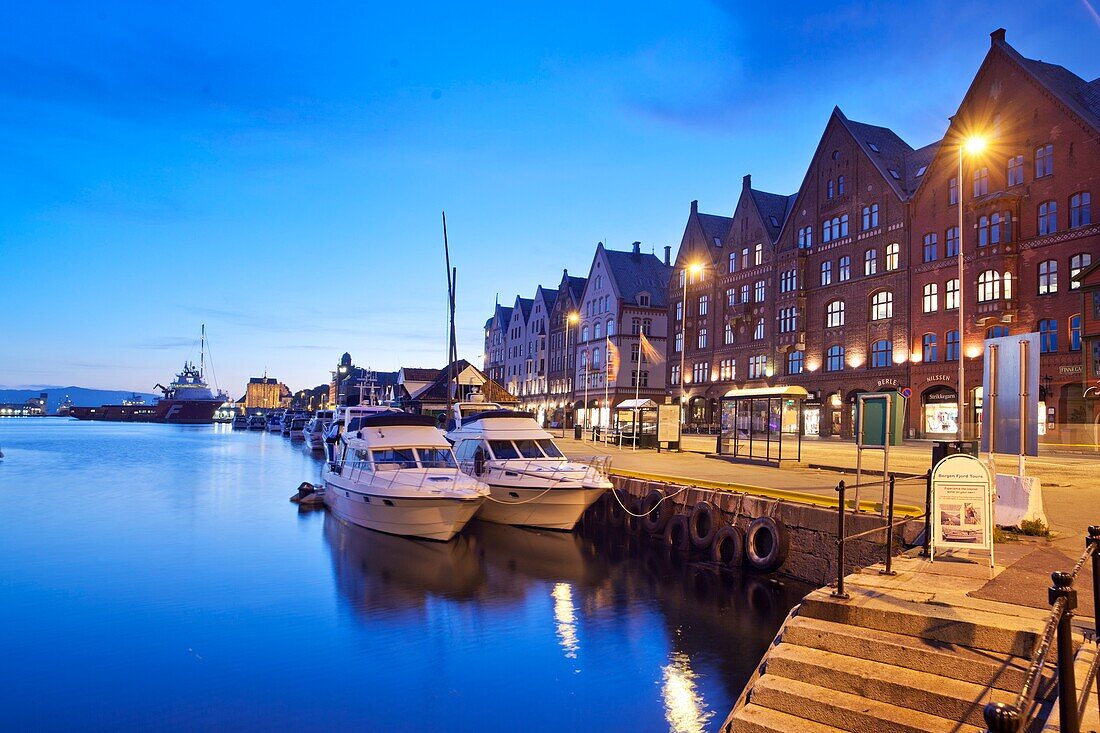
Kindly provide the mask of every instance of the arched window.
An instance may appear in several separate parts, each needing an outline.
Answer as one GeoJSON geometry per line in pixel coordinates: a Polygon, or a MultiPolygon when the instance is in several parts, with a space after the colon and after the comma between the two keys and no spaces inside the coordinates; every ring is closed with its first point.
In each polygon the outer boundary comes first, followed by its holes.
{"type": "Polygon", "coordinates": [[[837,191],[838,195],[843,195],[845,192],[845,178],[843,175],[839,175],[837,181],[837,191]]]}
{"type": "Polygon", "coordinates": [[[871,356],[871,368],[883,368],[891,365],[892,358],[892,343],[888,340],[879,340],[872,343],[871,356]]]}
{"type": "Polygon", "coordinates": [[[843,326],[845,321],[845,302],[842,300],[835,300],[829,302],[826,307],[826,327],[836,327],[843,326]]]}
{"type": "Polygon", "coordinates": [[[754,264],[758,266],[763,263],[763,247],[762,243],[756,243],[754,250],[754,264]]]}
{"type": "Polygon", "coordinates": [[[892,291],[886,290],[875,293],[872,297],[871,304],[871,320],[883,320],[893,318],[893,295],[892,291]]]}
{"type": "Polygon", "coordinates": [[[609,337],[614,335],[615,329],[614,320],[609,319],[606,323],[606,335],[609,337]]]}
{"type": "Polygon", "coordinates": [[[936,362],[938,360],[937,353],[937,336],[933,333],[925,333],[922,338],[922,361],[926,363],[936,362]]]}
{"type": "Polygon", "coordinates": [[[844,347],[838,345],[834,345],[829,347],[826,353],[826,359],[825,370],[829,372],[840,371],[844,369],[844,358],[845,352],[844,347]]]}
{"type": "Polygon", "coordinates": [[[585,341],[585,342],[589,340],[589,329],[588,325],[583,325],[581,333],[581,341],[585,341]]]}
{"type": "Polygon", "coordinates": [[[960,346],[958,330],[951,330],[946,333],[946,346],[945,361],[957,361],[959,358],[959,350],[960,346]]]}
{"type": "Polygon", "coordinates": [[[827,242],[831,241],[833,237],[833,233],[832,224],[831,220],[827,219],[823,221],[822,230],[822,241],[827,242]]]}
{"type": "Polygon", "coordinates": [[[1057,232],[1057,201],[1050,200],[1039,204],[1038,211],[1038,232],[1039,236],[1057,232]]]}
{"type": "Polygon", "coordinates": [[[593,338],[597,340],[602,338],[602,323],[598,321],[593,325],[593,338]]]}
{"type": "Polygon", "coordinates": [[[958,279],[949,279],[945,286],[945,300],[944,304],[945,310],[956,309],[959,307],[959,283],[958,279]]]}
{"type": "Polygon", "coordinates": [[[1042,295],[1058,293],[1058,264],[1056,260],[1047,260],[1039,263],[1038,268],[1038,294],[1042,295]]]}
{"type": "Polygon", "coordinates": [[[1069,290],[1075,290],[1080,287],[1080,283],[1074,280],[1080,272],[1091,265],[1092,261],[1092,255],[1088,253],[1079,253],[1070,257],[1070,268],[1069,272],[1070,280],[1069,290]]]}
{"type": "Polygon", "coordinates": [[[759,318],[756,323],[753,336],[754,340],[760,340],[764,339],[765,333],[765,322],[763,318],[759,318]]]}
{"type": "Polygon", "coordinates": [[[1003,276],[1003,296],[1005,300],[1011,300],[1013,296],[1012,294],[1013,290],[1012,286],[1013,284],[1011,273],[1006,271],[1003,276]]]}
{"type": "Polygon", "coordinates": [[[581,352],[580,359],[580,367],[582,371],[587,371],[588,367],[588,351],[586,350],[581,352]]]}
{"type": "Polygon", "coordinates": [[[938,311],[938,284],[934,283],[924,285],[923,292],[922,312],[926,313],[932,313],[938,311]]]}
{"type": "Polygon", "coordinates": [[[592,368],[596,370],[601,369],[601,351],[599,347],[592,349],[592,368]]]}
{"type": "Polygon", "coordinates": [[[800,350],[790,351],[787,357],[787,375],[797,375],[803,373],[804,365],[804,352],[800,350]]]}
{"type": "Polygon", "coordinates": [[[897,243],[890,243],[886,249],[886,259],[885,263],[887,272],[899,269],[900,253],[900,245],[897,243]]]}
{"type": "Polygon", "coordinates": [[[848,214],[843,214],[840,218],[840,227],[839,236],[843,237],[849,235],[849,218],[848,214]]]}
{"type": "Polygon", "coordinates": [[[827,199],[833,199],[835,194],[834,183],[833,179],[829,179],[827,183],[827,199]]]}
{"type": "Polygon", "coordinates": [[[983,272],[979,275],[977,287],[977,296],[978,302],[989,302],[1000,298],[1000,274],[993,270],[988,270],[983,272]]]}
{"type": "Polygon", "coordinates": [[[1040,335],[1040,353],[1052,353],[1057,352],[1057,321],[1053,319],[1044,319],[1039,322],[1038,328],[1040,335]]]}
{"type": "Polygon", "coordinates": [[[987,329],[985,337],[986,339],[1001,338],[1009,335],[1007,326],[1001,325],[996,325],[987,329]]]}
{"type": "Polygon", "coordinates": [[[865,250],[865,262],[864,273],[866,277],[877,273],[877,251],[874,249],[865,250]]]}

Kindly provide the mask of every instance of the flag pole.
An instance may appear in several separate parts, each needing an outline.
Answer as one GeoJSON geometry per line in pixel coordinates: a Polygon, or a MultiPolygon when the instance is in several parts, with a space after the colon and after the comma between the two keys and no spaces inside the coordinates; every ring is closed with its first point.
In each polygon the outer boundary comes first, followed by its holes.
{"type": "Polygon", "coordinates": [[[636,379],[634,418],[634,427],[633,450],[637,450],[638,444],[640,427],[639,423],[640,377],[641,369],[644,358],[644,354],[641,345],[641,331],[638,346],[638,365],[636,379]]]}
{"type": "MultiPolygon", "coordinates": [[[[610,336],[605,336],[606,343],[605,352],[605,377],[604,402],[603,409],[608,409],[608,424],[603,427],[603,443],[607,443],[607,436],[610,420],[610,411],[607,406],[608,398],[608,393],[610,378],[610,369],[611,365],[610,352],[611,343],[610,336]]],[[[602,409],[600,415],[602,419],[602,409]]]]}

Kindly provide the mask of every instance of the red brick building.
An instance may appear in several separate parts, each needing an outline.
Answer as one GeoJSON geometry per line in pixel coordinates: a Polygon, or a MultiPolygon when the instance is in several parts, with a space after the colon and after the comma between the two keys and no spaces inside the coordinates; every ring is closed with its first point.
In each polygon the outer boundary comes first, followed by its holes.
{"type": "Polygon", "coordinates": [[[982,341],[987,337],[1039,331],[1043,345],[1041,383],[1052,439],[1075,440],[1060,424],[1091,420],[1082,357],[1082,301],[1070,278],[1100,259],[1100,225],[1092,224],[1091,196],[1100,175],[1100,79],[1087,82],[1061,67],[1023,58],[1006,43],[1003,29],[992,34],[992,46],[942,140],[915,149],[889,129],[850,120],[834,108],[798,192],[790,198],[754,190],[747,175],[733,218],[700,213],[693,202],[669,287],[670,365],[669,396],[679,397],[682,355],[688,425],[713,428],[719,420],[719,398],[732,390],[798,384],[810,392],[802,428],[804,433],[851,437],[857,394],[884,388],[912,386],[907,419],[909,436],[953,437],[957,428],[958,302],[961,292],[967,324],[962,343],[967,362],[968,424],[979,420],[982,341]],[[968,160],[961,189],[957,183],[959,140],[979,132],[991,143],[982,157],[968,160]],[[960,292],[957,282],[958,197],[963,200],[966,277],[960,292]],[[696,263],[704,266],[700,276],[684,275],[696,263]]]}
{"type": "Polygon", "coordinates": [[[991,33],[991,47],[961,103],[912,203],[911,277],[910,304],[913,318],[910,425],[917,436],[955,433],[958,344],[957,235],[960,196],[962,201],[964,274],[962,292],[965,328],[962,343],[966,384],[964,415],[968,437],[980,420],[983,340],[992,337],[1039,331],[1041,344],[1040,400],[1049,430],[1067,431],[1057,425],[1085,421],[1081,348],[1081,300],[1071,277],[1100,257],[1100,224],[1093,224],[1090,198],[1100,182],[1100,80],[1088,83],[1061,67],[1023,57],[1005,41],[1004,29],[991,33]],[[975,135],[988,141],[984,152],[963,155],[962,186],[957,186],[961,143],[975,135]]]}

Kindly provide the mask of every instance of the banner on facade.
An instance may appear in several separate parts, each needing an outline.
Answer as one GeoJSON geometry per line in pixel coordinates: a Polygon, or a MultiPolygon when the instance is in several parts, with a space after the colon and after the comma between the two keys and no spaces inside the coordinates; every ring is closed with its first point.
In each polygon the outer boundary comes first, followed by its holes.
{"type": "Polygon", "coordinates": [[[989,468],[978,459],[968,454],[954,454],[946,457],[936,464],[932,474],[932,531],[931,546],[933,559],[937,551],[960,549],[989,551],[992,567],[993,535],[993,484],[989,468]]]}
{"type": "Polygon", "coordinates": [[[606,364],[607,372],[606,377],[608,385],[616,382],[620,364],[620,356],[618,347],[608,337],[606,346],[607,358],[606,364]]]}

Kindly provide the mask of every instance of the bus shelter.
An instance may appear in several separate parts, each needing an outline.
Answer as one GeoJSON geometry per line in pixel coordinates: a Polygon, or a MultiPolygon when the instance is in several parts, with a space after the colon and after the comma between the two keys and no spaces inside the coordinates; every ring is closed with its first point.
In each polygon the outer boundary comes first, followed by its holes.
{"type": "Polygon", "coordinates": [[[647,448],[656,447],[658,412],[657,403],[649,399],[629,399],[621,402],[616,406],[615,415],[615,424],[619,446],[630,445],[634,447],[647,448]]]}
{"type": "Polygon", "coordinates": [[[732,390],[721,399],[722,431],[718,444],[718,455],[732,459],[777,463],[800,460],[804,404],[809,395],[804,388],[797,386],[732,390]]]}

